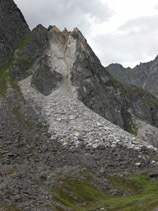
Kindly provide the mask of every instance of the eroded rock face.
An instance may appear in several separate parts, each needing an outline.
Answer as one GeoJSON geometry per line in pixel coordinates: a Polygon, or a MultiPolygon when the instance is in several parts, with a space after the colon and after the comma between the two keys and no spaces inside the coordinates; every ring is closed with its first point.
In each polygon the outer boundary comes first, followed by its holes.
{"type": "Polygon", "coordinates": [[[77,87],[77,91],[79,99],[84,102],[86,106],[87,106],[102,116],[114,123],[125,129],[127,124],[136,124],[132,120],[132,115],[134,115],[141,119],[146,121],[154,125],[158,126],[157,116],[158,118],[157,99],[141,89],[135,87],[124,85],[113,79],[100,63],[100,62],[87,43],[85,39],[80,32],[76,32],[72,33],[75,34],[76,46],[76,59],[72,68],[71,73],[71,79],[73,86],[77,87]]]}
{"type": "Polygon", "coordinates": [[[118,64],[112,64],[107,67],[106,68],[113,77],[123,82],[137,86],[142,88],[150,92],[156,96],[158,96],[158,82],[157,84],[158,76],[158,55],[154,60],[146,63],[141,63],[132,69],[133,68],[124,68],[122,65],[118,64]]]}
{"type": "Polygon", "coordinates": [[[0,3],[0,68],[6,64],[11,56],[20,39],[26,36],[30,31],[26,22],[21,12],[17,7],[15,3],[11,0],[1,0],[0,3]]]}

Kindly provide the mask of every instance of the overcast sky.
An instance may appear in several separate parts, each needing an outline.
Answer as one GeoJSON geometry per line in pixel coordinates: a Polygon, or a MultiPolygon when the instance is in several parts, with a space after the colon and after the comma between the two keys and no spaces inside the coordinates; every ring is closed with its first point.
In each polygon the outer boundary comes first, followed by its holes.
{"type": "Polygon", "coordinates": [[[129,66],[133,67],[141,62],[151,61],[158,53],[158,0],[14,0],[23,13],[31,29],[40,23],[47,27],[50,25],[55,25],[62,30],[66,27],[68,30],[72,30],[74,27],[78,27],[83,34],[94,51],[105,66],[111,63],[120,63],[126,67],[129,66]]]}

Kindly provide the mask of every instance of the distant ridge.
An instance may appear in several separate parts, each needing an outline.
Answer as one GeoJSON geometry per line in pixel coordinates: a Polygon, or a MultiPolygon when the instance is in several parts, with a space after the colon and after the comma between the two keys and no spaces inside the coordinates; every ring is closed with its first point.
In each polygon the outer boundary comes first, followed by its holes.
{"type": "Polygon", "coordinates": [[[118,64],[111,64],[108,66],[106,68],[113,77],[123,82],[134,85],[140,87],[156,96],[158,96],[158,56],[156,56],[156,58],[152,61],[145,63],[141,63],[135,67],[133,68],[124,68],[122,65],[118,64]]]}

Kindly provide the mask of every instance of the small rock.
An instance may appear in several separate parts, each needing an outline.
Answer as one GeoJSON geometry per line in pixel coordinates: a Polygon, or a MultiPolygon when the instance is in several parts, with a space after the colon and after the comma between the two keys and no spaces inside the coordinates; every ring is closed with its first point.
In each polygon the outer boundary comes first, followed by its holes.
{"type": "Polygon", "coordinates": [[[154,178],[158,177],[158,173],[154,172],[155,173],[151,173],[149,176],[152,178],[153,178],[156,177],[154,178]]]}
{"type": "Polygon", "coordinates": [[[137,167],[140,167],[141,165],[141,163],[137,162],[139,163],[135,163],[136,168],[137,167]]]}
{"type": "Polygon", "coordinates": [[[95,149],[98,147],[98,144],[96,143],[91,146],[95,149]]]}
{"type": "Polygon", "coordinates": [[[112,143],[111,147],[114,148],[116,147],[116,144],[114,143],[112,143]]]}
{"type": "Polygon", "coordinates": [[[75,116],[74,115],[70,115],[69,118],[70,120],[74,120],[75,118],[75,116]]]}
{"type": "Polygon", "coordinates": [[[109,140],[113,141],[115,137],[113,135],[109,135],[108,138],[109,140]]]}
{"type": "Polygon", "coordinates": [[[97,126],[99,127],[103,125],[99,122],[97,122],[97,126]]]}
{"type": "Polygon", "coordinates": [[[156,165],[156,161],[152,160],[151,163],[151,165],[156,165]]]}
{"type": "Polygon", "coordinates": [[[75,130],[74,135],[78,137],[80,134],[77,130],[76,132],[75,130]]]}

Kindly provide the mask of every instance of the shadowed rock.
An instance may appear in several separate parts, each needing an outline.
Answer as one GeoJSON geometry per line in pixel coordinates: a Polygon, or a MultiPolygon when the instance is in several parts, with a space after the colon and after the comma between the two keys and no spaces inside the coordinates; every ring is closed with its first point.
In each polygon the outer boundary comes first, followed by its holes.
{"type": "Polygon", "coordinates": [[[59,87],[62,79],[63,78],[61,74],[55,71],[51,71],[49,65],[48,67],[47,59],[43,59],[45,58],[41,59],[37,62],[34,72],[35,70],[35,73],[33,75],[31,84],[33,88],[37,89],[38,91],[44,95],[48,95],[52,93],[52,91],[59,87]]]}
{"type": "Polygon", "coordinates": [[[20,39],[27,35],[30,31],[24,17],[21,12],[17,7],[15,3],[11,0],[1,0],[0,3],[0,68],[6,64],[11,56],[20,39]]]}

